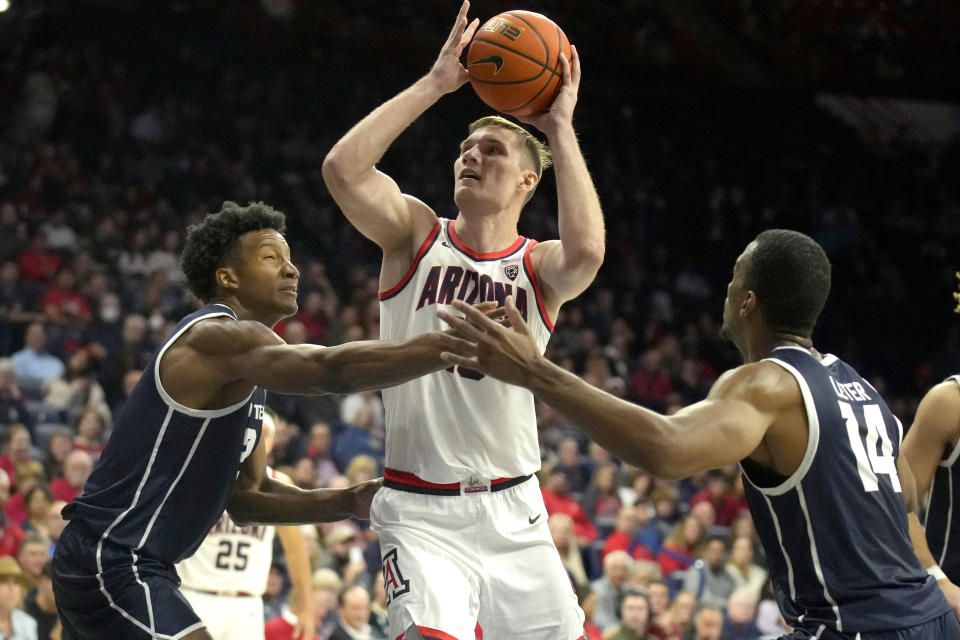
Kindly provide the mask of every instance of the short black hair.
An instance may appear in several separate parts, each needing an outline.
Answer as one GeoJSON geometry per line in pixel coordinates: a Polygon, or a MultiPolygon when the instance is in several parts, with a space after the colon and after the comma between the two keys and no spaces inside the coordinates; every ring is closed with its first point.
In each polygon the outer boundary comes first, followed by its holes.
{"type": "Polygon", "coordinates": [[[815,240],[800,232],[783,229],[772,229],[760,233],[755,240],[756,245],[748,261],[745,288],[755,292],[767,323],[776,329],[794,332],[807,337],[811,334],[828,297],[831,281],[831,266],[825,251],[815,240]]]}
{"type": "Polygon", "coordinates": [[[226,200],[219,212],[207,215],[201,223],[188,227],[185,244],[181,256],[181,268],[186,277],[188,287],[200,300],[207,302],[215,296],[217,287],[214,275],[217,269],[232,262],[238,256],[238,239],[247,232],[265,229],[273,229],[282,234],[286,228],[284,214],[261,202],[253,202],[244,207],[226,200]]]}

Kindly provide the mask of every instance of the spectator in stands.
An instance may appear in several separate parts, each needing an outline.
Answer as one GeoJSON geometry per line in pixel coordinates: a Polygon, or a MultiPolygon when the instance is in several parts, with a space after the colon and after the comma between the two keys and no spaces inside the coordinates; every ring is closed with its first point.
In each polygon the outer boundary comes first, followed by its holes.
{"type": "Polygon", "coordinates": [[[30,488],[24,495],[23,501],[27,517],[21,523],[21,529],[25,532],[35,531],[49,538],[49,512],[54,499],[48,486],[43,481],[30,488]]]}
{"type": "Polygon", "coordinates": [[[17,522],[23,529],[23,524],[27,517],[26,500],[26,494],[34,487],[46,481],[42,465],[35,460],[17,463],[15,470],[13,488],[10,498],[4,507],[6,514],[13,522],[17,522]]]}
{"type": "Polygon", "coordinates": [[[632,588],[646,590],[655,582],[663,582],[663,576],[661,567],[657,562],[650,560],[635,560],[630,574],[627,580],[627,584],[632,588]]]}
{"type": "Polygon", "coordinates": [[[289,583],[285,563],[279,559],[274,559],[268,572],[267,581],[262,599],[264,611],[264,620],[267,621],[275,618],[280,615],[287,601],[284,591],[285,585],[289,583]]]}
{"type": "MultiPolygon", "coordinates": [[[[32,309],[31,294],[20,280],[20,271],[16,262],[7,261],[0,264],[0,354],[6,355],[12,353],[22,331],[22,327],[25,323],[43,321],[43,314],[32,309]]],[[[4,230],[0,229],[0,239],[4,230]]]]}
{"type": "Polygon", "coordinates": [[[576,590],[578,598],[578,602],[584,614],[584,636],[585,640],[603,640],[603,634],[599,627],[593,622],[593,618],[597,609],[598,597],[596,593],[591,589],[589,585],[584,585],[576,590]]]}
{"type": "Polygon", "coordinates": [[[65,372],[59,377],[49,380],[44,386],[46,394],[44,400],[49,406],[60,411],[64,415],[75,418],[86,406],[99,411],[102,415],[109,416],[109,408],[104,390],[97,380],[93,372],[93,359],[89,350],[82,348],[73,352],[68,358],[65,372]]]}
{"type": "MultiPolygon", "coordinates": [[[[553,467],[555,471],[561,471],[567,475],[569,491],[580,496],[587,487],[589,476],[586,465],[582,464],[578,438],[569,437],[561,440],[557,448],[557,459],[554,463],[553,467]]],[[[588,516],[592,520],[594,516],[585,508],[588,516]]]]}
{"type": "Polygon", "coordinates": [[[316,476],[319,486],[326,486],[334,476],[341,474],[331,455],[332,432],[329,424],[319,420],[310,427],[306,453],[313,463],[316,470],[316,476]]]}
{"type": "MultiPolygon", "coordinates": [[[[304,329],[305,337],[304,341],[316,344],[323,344],[326,339],[329,330],[330,320],[328,316],[323,293],[316,291],[307,292],[299,311],[292,320],[300,323],[304,329]]],[[[287,325],[289,328],[289,320],[287,325]]]]}
{"type": "Polygon", "coordinates": [[[680,519],[679,508],[679,493],[671,486],[665,485],[656,487],[651,493],[651,497],[655,514],[652,520],[662,541],[671,535],[680,519]]]}
{"type": "Polygon", "coordinates": [[[20,640],[37,640],[37,622],[26,612],[18,608],[24,595],[33,585],[33,580],[24,573],[12,557],[5,556],[0,558],[0,633],[5,638],[20,640]]]}
{"type": "Polygon", "coordinates": [[[623,506],[618,512],[614,531],[606,539],[603,546],[603,557],[615,550],[627,551],[635,560],[654,560],[654,554],[646,545],[636,542],[635,538],[639,530],[640,522],[640,510],[634,506],[623,506]]]}
{"type": "Polygon", "coordinates": [[[17,257],[25,246],[27,240],[26,225],[19,220],[16,207],[11,201],[0,202],[0,261],[7,262],[17,257]]]}
{"type": "Polygon", "coordinates": [[[692,594],[681,592],[676,595],[665,613],[654,619],[655,626],[651,628],[651,632],[662,640],[682,640],[691,628],[694,614],[697,607],[697,601],[692,594]]]}
{"type": "Polygon", "coordinates": [[[643,354],[641,361],[641,366],[631,377],[629,393],[630,398],[649,408],[660,411],[666,408],[668,399],[673,390],[669,374],[663,367],[661,352],[656,349],[650,349],[643,354]]]}
{"type": "Polygon", "coordinates": [[[627,579],[632,570],[633,560],[625,551],[613,551],[603,559],[603,576],[592,583],[591,588],[598,597],[596,612],[594,616],[594,623],[604,632],[617,626],[622,598],[627,579]]]}
{"type": "Polygon", "coordinates": [[[626,466],[626,484],[618,488],[622,504],[636,505],[639,501],[649,498],[654,488],[654,483],[651,475],[638,467],[626,466]]]}
{"type": "Polygon", "coordinates": [[[374,630],[369,623],[370,613],[370,595],[364,587],[354,586],[345,589],[339,596],[339,623],[330,636],[330,640],[386,640],[384,635],[374,635],[374,630]]]}
{"type": "Polygon", "coordinates": [[[654,636],[647,634],[651,615],[650,605],[647,595],[642,592],[630,590],[623,594],[621,622],[612,634],[606,636],[607,640],[655,640],[654,636]]]}
{"type": "Polygon", "coordinates": [[[731,494],[732,482],[730,478],[720,470],[708,471],[706,487],[694,494],[690,501],[691,508],[701,502],[708,502],[712,504],[715,515],[713,524],[721,526],[729,526],[740,513],[746,510],[746,504],[739,501],[731,494]]]}
{"type": "Polygon", "coordinates": [[[318,620],[317,635],[318,639],[328,638],[338,624],[339,618],[337,607],[339,596],[344,587],[343,582],[334,570],[327,568],[322,568],[315,571],[312,577],[314,608],[318,620]]]}
{"type": "Polygon", "coordinates": [[[119,350],[122,344],[123,310],[122,304],[118,295],[111,291],[107,291],[100,297],[97,309],[86,332],[91,348],[103,355],[115,353],[119,350]]]}
{"type": "Polygon", "coordinates": [[[617,481],[617,466],[608,463],[600,465],[594,470],[592,479],[584,492],[581,502],[584,511],[587,515],[599,529],[609,531],[609,527],[616,523],[617,514],[623,504],[620,499],[617,481]]]}
{"type": "Polygon", "coordinates": [[[548,516],[557,513],[565,513],[573,519],[576,539],[579,546],[585,547],[598,537],[597,530],[587,516],[579,502],[570,493],[566,474],[561,470],[552,468],[547,471],[545,482],[541,489],[548,516]]]}
{"type": "Polygon", "coordinates": [[[670,590],[666,582],[662,580],[653,580],[647,586],[646,591],[649,607],[649,613],[651,632],[655,629],[659,632],[662,632],[658,624],[669,608],[671,603],[670,596],[670,590]]]}
{"type": "Polygon", "coordinates": [[[341,416],[348,428],[335,439],[332,451],[333,457],[338,467],[344,470],[351,460],[358,455],[367,455],[381,462],[384,456],[384,435],[378,435],[377,430],[382,434],[383,422],[383,406],[376,392],[369,391],[348,395],[341,407],[341,416]]]}
{"type": "Polygon", "coordinates": [[[335,571],[345,587],[361,586],[368,590],[373,580],[363,559],[362,550],[358,544],[358,535],[355,527],[348,524],[342,523],[333,527],[325,536],[325,548],[328,554],[326,567],[335,571]]]}
{"type": "Polygon", "coordinates": [[[45,449],[43,456],[45,477],[50,481],[63,477],[63,469],[66,458],[73,447],[73,434],[69,428],[65,427],[59,427],[50,433],[48,437],[45,449]]]}
{"type": "Polygon", "coordinates": [[[53,480],[49,485],[55,499],[71,502],[74,498],[82,492],[83,488],[93,469],[93,460],[88,452],[78,449],[74,449],[68,455],[64,464],[64,477],[53,480]]]}
{"type": "Polygon", "coordinates": [[[580,588],[590,583],[583,564],[582,556],[574,535],[574,524],[572,518],[563,512],[549,516],[547,521],[553,542],[559,553],[564,566],[570,576],[575,588],[580,588]]]}
{"type": "Polygon", "coordinates": [[[115,402],[111,410],[111,423],[116,422],[119,418],[121,412],[127,400],[130,396],[142,376],[142,371],[137,369],[131,369],[124,374],[122,380],[122,397],[115,402]]]}
{"type": "Polygon", "coordinates": [[[705,528],[699,519],[693,514],[687,514],[675,527],[672,533],[666,540],[657,557],[665,577],[669,577],[675,572],[684,571],[692,565],[705,535],[705,528]]]}
{"type": "MultiPolygon", "coordinates": [[[[266,621],[264,631],[264,640],[295,640],[294,635],[300,611],[300,600],[302,596],[294,586],[288,593],[286,603],[282,606],[280,614],[266,621]]],[[[307,598],[312,594],[306,594],[307,598]]]]}
{"type": "Polygon", "coordinates": [[[44,534],[35,531],[26,532],[18,550],[17,560],[26,575],[35,583],[40,578],[44,566],[51,557],[51,542],[44,534]]]}
{"type": "Polygon", "coordinates": [[[14,556],[18,553],[20,545],[24,537],[24,533],[18,524],[10,520],[3,508],[10,497],[10,480],[8,474],[2,469],[0,469],[0,557],[7,556],[14,556]]]}
{"type": "Polygon", "coordinates": [[[18,262],[22,279],[30,284],[42,286],[50,282],[54,277],[62,262],[62,258],[48,249],[46,233],[39,228],[32,234],[28,245],[18,257],[18,262]]]}
{"type": "Polygon", "coordinates": [[[24,336],[25,347],[12,356],[17,375],[17,381],[22,387],[39,391],[45,382],[63,375],[65,367],[62,361],[57,357],[47,352],[47,333],[43,324],[35,322],[27,326],[24,336]]]}
{"type": "Polygon", "coordinates": [[[50,250],[64,258],[69,258],[77,252],[78,246],[78,238],[76,232],[67,222],[67,211],[62,207],[55,210],[44,223],[40,226],[40,230],[45,234],[47,245],[50,250]]]}
{"type": "Polygon", "coordinates": [[[23,424],[14,424],[7,429],[3,437],[3,452],[0,456],[0,468],[4,469],[12,480],[16,483],[16,469],[18,465],[36,460],[41,457],[41,453],[35,450],[31,443],[30,433],[23,424]]]}
{"type": "Polygon", "coordinates": [[[0,358],[0,428],[5,428],[12,424],[18,423],[23,424],[29,428],[33,426],[33,419],[27,408],[24,398],[16,382],[16,370],[12,358],[0,358]]]}
{"type": "Polygon", "coordinates": [[[74,421],[74,429],[76,434],[73,439],[72,448],[87,452],[95,460],[99,458],[106,445],[104,439],[107,428],[105,414],[100,410],[89,406],[78,413],[74,421]]]}
{"type": "Polygon", "coordinates": [[[52,640],[55,634],[58,639],[60,634],[58,614],[53,592],[51,576],[51,560],[47,560],[44,564],[43,568],[34,588],[27,592],[23,600],[23,610],[37,622],[37,640],[52,640]]]}
{"type": "Polygon", "coordinates": [[[57,271],[53,284],[42,297],[40,303],[48,323],[53,326],[86,327],[91,319],[91,311],[87,302],[77,290],[77,283],[76,276],[72,268],[68,266],[61,266],[57,271]]]}
{"type": "Polygon", "coordinates": [[[142,371],[152,358],[151,348],[149,344],[147,319],[142,315],[134,313],[126,316],[123,321],[123,326],[121,334],[121,343],[118,349],[110,353],[103,364],[104,379],[104,388],[107,393],[108,401],[114,403],[120,400],[122,394],[123,380],[128,371],[135,370],[142,371]]]}
{"type": "Polygon", "coordinates": [[[692,632],[687,636],[687,640],[724,640],[724,615],[721,609],[710,606],[703,606],[697,612],[694,617],[693,628],[692,632]]]}
{"type": "Polygon", "coordinates": [[[369,622],[375,633],[387,637],[389,628],[387,617],[387,596],[385,586],[385,581],[383,571],[376,571],[374,577],[371,596],[371,610],[369,622]]]}
{"type": "Polygon", "coordinates": [[[749,538],[742,536],[734,539],[731,548],[730,559],[726,570],[731,576],[736,587],[748,587],[759,597],[768,580],[768,571],[753,562],[753,541],[749,538]]]}
{"type": "Polygon", "coordinates": [[[719,538],[710,538],[702,547],[700,556],[693,565],[686,572],[683,583],[683,591],[694,595],[699,602],[723,608],[737,585],[727,569],[727,552],[724,540],[719,538]]]}
{"type": "Polygon", "coordinates": [[[732,593],[727,604],[723,630],[723,634],[726,640],[757,640],[762,635],[756,625],[757,597],[751,588],[741,587],[732,593]]]}

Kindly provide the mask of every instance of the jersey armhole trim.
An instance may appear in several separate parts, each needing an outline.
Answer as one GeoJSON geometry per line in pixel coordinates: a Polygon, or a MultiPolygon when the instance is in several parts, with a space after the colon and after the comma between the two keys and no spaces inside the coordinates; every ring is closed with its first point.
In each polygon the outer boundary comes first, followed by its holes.
{"type": "Polygon", "coordinates": [[[775,358],[768,358],[763,361],[772,362],[780,366],[794,376],[800,388],[804,403],[808,426],[808,436],[806,450],[800,464],[795,472],[779,485],[772,487],[765,487],[757,486],[752,480],[745,469],[741,465],[741,471],[744,477],[760,493],[770,496],[777,496],[782,495],[799,486],[812,465],[817,451],[820,437],[819,421],[815,403],[809,387],[802,374],[790,364],[775,358]]]}
{"type": "Polygon", "coordinates": [[[554,330],[554,325],[546,311],[543,301],[539,281],[533,267],[531,257],[531,250],[539,243],[531,238],[524,252],[523,261],[524,270],[533,287],[534,295],[538,312],[542,321],[550,333],[552,334],[554,330]]]}
{"type": "MultiPolygon", "coordinates": [[[[960,456],[960,439],[954,444],[953,448],[948,457],[942,460],[938,464],[938,466],[945,468],[952,467],[960,456]]],[[[958,391],[960,391],[960,375],[954,375],[947,378],[946,380],[951,380],[958,385],[958,391]]]]}
{"type": "Polygon", "coordinates": [[[410,280],[416,271],[423,258],[432,247],[438,237],[441,225],[441,221],[438,218],[420,246],[407,272],[396,285],[385,291],[378,292],[378,297],[380,301],[386,300],[398,294],[410,280]]]}
{"type": "Polygon", "coordinates": [[[163,387],[160,375],[160,364],[163,356],[168,348],[177,341],[184,332],[199,321],[211,318],[224,316],[236,319],[233,314],[225,312],[213,312],[195,318],[186,324],[170,338],[157,354],[154,364],[154,378],[157,391],[161,398],[167,406],[178,412],[192,417],[217,418],[227,415],[239,409],[247,404],[253,396],[254,390],[243,400],[227,407],[213,410],[201,410],[188,407],[179,403],[171,397],[163,387]]]}

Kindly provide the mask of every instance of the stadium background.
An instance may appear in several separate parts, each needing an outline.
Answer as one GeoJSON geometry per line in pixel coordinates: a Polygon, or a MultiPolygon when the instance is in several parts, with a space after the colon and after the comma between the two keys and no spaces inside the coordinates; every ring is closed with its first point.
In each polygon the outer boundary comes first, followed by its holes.
{"type": "MultiPolygon", "coordinates": [[[[737,354],[716,337],[722,302],[734,258],[759,230],[784,226],[809,233],[825,246],[834,266],[833,290],[815,336],[816,345],[850,362],[884,392],[895,413],[908,425],[919,397],[960,363],[960,335],[951,297],[960,260],[960,81],[960,10],[941,0],[529,1],[522,6],[554,17],[581,52],[583,77],[575,123],[604,208],[608,231],[607,257],[594,285],[562,311],[548,353],[595,384],[657,409],[670,410],[702,398],[717,373],[738,363],[737,354]],[[939,113],[937,122],[915,115],[939,113]]],[[[120,2],[114,1],[12,0],[0,25],[0,358],[19,352],[29,323],[42,323],[53,355],[71,366],[47,385],[0,372],[0,425],[26,424],[34,451],[3,450],[11,472],[30,455],[45,465],[42,485],[63,473],[48,455],[48,437],[62,426],[74,433],[91,404],[102,414],[104,434],[123,397],[123,377],[143,365],[154,344],[195,302],[182,292],[175,259],[185,227],[226,201],[262,200],[287,213],[293,258],[300,268],[303,339],[327,345],[377,335],[376,277],[380,252],[349,226],[324,189],[319,166],[334,141],[365,114],[427,71],[449,29],[458,3],[438,0],[120,2]]],[[[378,454],[377,400],[365,397],[349,401],[274,398],[273,403],[292,426],[274,462],[294,467],[302,484],[327,482],[359,453],[378,454]],[[308,436],[318,420],[331,426],[333,471],[308,436]]],[[[432,108],[395,143],[380,165],[402,188],[452,217],[451,166],[467,123],[489,112],[467,86],[432,108]]],[[[579,550],[590,578],[600,577],[600,548],[613,527],[615,510],[598,514],[589,484],[605,457],[549,410],[540,412],[544,463],[563,470],[599,535],[579,550]]],[[[658,489],[678,495],[675,515],[665,517],[644,501],[661,543],[707,479],[696,478],[673,484],[638,481],[642,498],[658,489]]],[[[556,238],[555,197],[550,173],[519,221],[522,234],[556,238]]],[[[476,0],[470,14],[484,19],[516,5],[499,0],[476,0]]],[[[615,463],[617,483],[628,487],[636,474],[615,463]]],[[[317,563],[332,566],[321,531],[317,563]]],[[[99,444],[82,439],[74,445],[96,453],[99,444]]]]}

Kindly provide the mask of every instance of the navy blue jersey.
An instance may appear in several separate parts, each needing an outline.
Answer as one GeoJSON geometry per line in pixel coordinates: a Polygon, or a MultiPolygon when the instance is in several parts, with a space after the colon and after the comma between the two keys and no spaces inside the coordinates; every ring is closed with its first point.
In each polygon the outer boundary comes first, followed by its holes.
{"type": "MultiPolygon", "coordinates": [[[[938,465],[931,485],[925,498],[926,513],[924,519],[924,527],[929,547],[935,559],[953,583],[960,584],[960,516],[953,507],[960,501],[960,466],[957,462],[960,457],[960,443],[956,443],[951,451],[938,465]]],[[[955,375],[948,379],[960,386],[960,375],[955,375]]]]}
{"type": "Polygon", "coordinates": [[[82,494],[62,510],[65,519],[82,521],[86,529],[105,540],[142,556],[174,564],[193,553],[224,510],[238,474],[239,463],[254,450],[260,434],[265,392],[257,387],[247,399],[220,410],[194,410],[179,404],[166,393],[159,380],[159,362],[167,348],[192,325],[201,320],[221,316],[237,318],[228,306],[213,304],[183,318],[155,355],[124,406],[109,441],[82,494]]]}
{"type": "Polygon", "coordinates": [[[903,427],[874,388],[851,367],[830,354],[819,360],[800,347],[777,348],[769,359],[793,374],[802,392],[809,430],[806,452],[797,471],[787,479],[744,459],[742,463],[746,496],[769,563],[780,608],[789,624],[816,633],[823,628],[849,633],[906,628],[932,620],[951,610],[934,580],[928,576],[915,555],[909,537],[907,515],[896,467],[903,427]]]}

